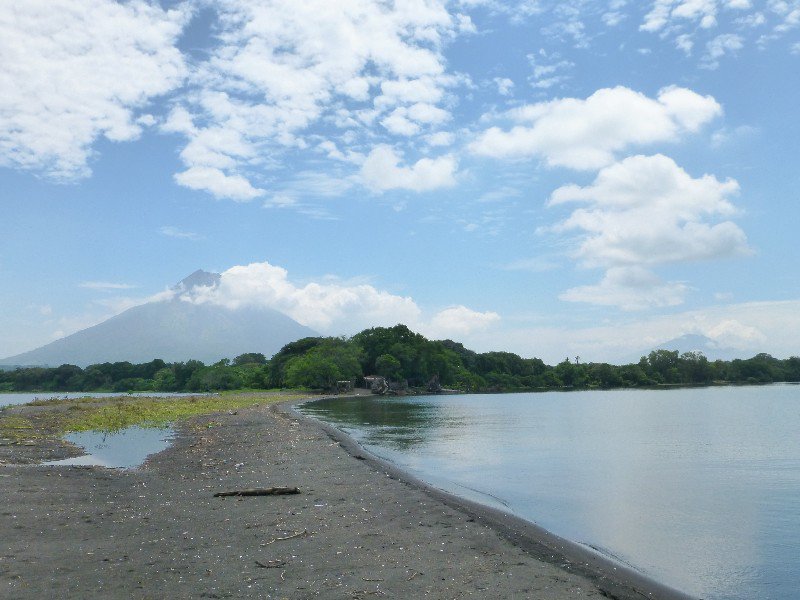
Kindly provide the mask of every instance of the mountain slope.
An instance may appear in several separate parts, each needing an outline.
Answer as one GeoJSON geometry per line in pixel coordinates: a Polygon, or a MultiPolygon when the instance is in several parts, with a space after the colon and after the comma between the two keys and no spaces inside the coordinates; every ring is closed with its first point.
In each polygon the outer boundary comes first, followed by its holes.
{"type": "Polygon", "coordinates": [[[717,359],[729,361],[738,358],[749,358],[756,354],[753,352],[750,353],[737,350],[733,348],[721,346],[712,339],[700,334],[686,334],[672,340],[660,344],[656,349],[676,350],[680,353],[699,351],[712,361],[717,359]]]}
{"type": "MultiPolygon", "coordinates": [[[[222,358],[232,358],[245,352],[260,352],[270,357],[286,344],[301,338],[319,334],[277,311],[261,308],[242,308],[234,310],[206,304],[198,305],[175,298],[167,301],[153,302],[134,307],[95,326],[85,329],[36,349],[0,360],[0,364],[57,366],[66,363],[84,366],[94,363],[124,361],[140,363],[159,358],[169,362],[197,359],[207,363],[215,362],[222,358]]],[[[220,276],[200,271],[192,274],[174,288],[180,292],[198,285],[215,285],[220,276]]]]}

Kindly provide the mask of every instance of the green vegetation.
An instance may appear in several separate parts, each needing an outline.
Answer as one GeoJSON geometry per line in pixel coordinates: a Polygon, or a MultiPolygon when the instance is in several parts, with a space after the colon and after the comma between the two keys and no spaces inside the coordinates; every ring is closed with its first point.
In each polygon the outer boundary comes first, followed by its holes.
{"type": "Polygon", "coordinates": [[[224,393],[219,395],[160,398],[127,396],[115,398],[81,398],[67,401],[63,400],[39,401],[30,404],[41,409],[29,412],[24,416],[11,413],[5,414],[0,413],[0,438],[17,443],[30,443],[43,438],[57,438],[69,432],[92,431],[114,432],[135,425],[146,427],[164,427],[171,423],[194,416],[207,415],[299,398],[300,395],[281,394],[277,393],[237,394],[224,393]]]}
{"type": "Polygon", "coordinates": [[[634,364],[618,366],[604,363],[581,363],[567,359],[552,367],[537,358],[525,359],[508,352],[476,353],[453,341],[431,341],[402,325],[367,329],[350,338],[305,338],[288,344],[269,360],[261,353],[249,353],[210,365],[197,361],[167,363],[159,359],[141,365],[124,362],[95,364],[83,369],[73,365],[62,365],[56,368],[21,368],[0,373],[0,391],[122,391],[199,392],[229,390],[286,388],[331,390],[342,380],[360,382],[365,375],[381,375],[403,387],[424,389],[435,376],[442,386],[468,392],[642,387],[670,385],[708,385],[714,383],[746,384],[800,381],[800,358],[778,359],[764,353],[746,360],[710,361],[701,354],[662,350],[653,351],[634,364]]]}

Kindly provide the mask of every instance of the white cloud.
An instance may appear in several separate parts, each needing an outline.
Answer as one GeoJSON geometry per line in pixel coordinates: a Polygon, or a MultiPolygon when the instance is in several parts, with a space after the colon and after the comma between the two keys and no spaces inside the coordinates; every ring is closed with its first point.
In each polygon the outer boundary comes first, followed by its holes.
{"type": "Polygon", "coordinates": [[[759,344],[763,344],[767,341],[767,337],[756,327],[745,325],[735,319],[726,319],[706,329],[705,334],[716,342],[721,347],[729,347],[744,350],[759,344]]]}
{"type": "Polygon", "coordinates": [[[494,78],[493,81],[497,88],[498,93],[503,96],[508,96],[513,94],[514,83],[511,79],[507,78],[494,78]]]}
{"type": "Polygon", "coordinates": [[[418,322],[420,310],[411,298],[393,295],[365,284],[350,286],[333,283],[309,283],[302,286],[291,282],[285,269],[264,262],[234,267],[223,272],[218,286],[196,289],[181,298],[196,303],[209,303],[221,305],[234,309],[246,306],[258,306],[271,308],[286,314],[301,323],[324,332],[354,332],[363,327],[378,325],[391,325],[401,322],[418,322]]]}
{"type": "Polygon", "coordinates": [[[711,225],[707,221],[718,216],[731,216],[737,212],[728,199],[740,189],[735,180],[721,182],[711,175],[693,178],[668,157],[657,155],[630,157],[601,171],[591,185],[583,187],[573,185],[563,186],[552,193],[550,204],[555,205],[570,202],[587,202],[590,207],[577,209],[557,227],[561,231],[578,230],[585,233],[576,255],[588,266],[650,265],[734,256],[748,253],[745,235],[736,225],[729,221],[711,225]]]}
{"type": "Polygon", "coordinates": [[[743,38],[735,34],[722,34],[707,43],[706,48],[706,52],[701,64],[704,68],[715,69],[719,66],[719,59],[730,53],[734,53],[743,47],[743,38]]]}
{"type": "Polygon", "coordinates": [[[768,0],[768,6],[771,11],[780,17],[781,21],[775,28],[776,33],[781,34],[785,33],[797,27],[800,23],[800,2],[796,0],[787,1],[783,0],[768,0]]]}
{"type": "Polygon", "coordinates": [[[706,50],[700,62],[700,67],[713,69],[718,66],[718,59],[743,47],[746,39],[740,34],[748,34],[746,30],[766,25],[769,17],[777,21],[770,32],[759,37],[759,45],[763,46],[767,41],[776,39],[786,31],[800,23],[800,3],[793,0],[794,7],[782,0],[769,0],[759,4],[770,11],[754,10],[754,3],[749,0],[655,0],[640,27],[642,31],[656,33],[662,39],[674,39],[675,45],[688,56],[698,37],[706,42],[706,50]],[[718,35],[711,35],[717,29],[723,30],[718,35]]]}
{"type": "Polygon", "coordinates": [[[432,134],[426,137],[426,141],[430,147],[436,147],[449,146],[453,144],[455,137],[451,132],[441,131],[432,134]]]}
{"type": "Polygon", "coordinates": [[[175,174],[174,178],[176,182],[183,186],[191,189],[207,191],[217,198],[224,199],[231,199],[237,201],[248,201],[263,195],[265,190],[254,187],[244,176],[224,173],[221,169],[205,166],[193,166],[185,171],[175,174]]]}
{"type": "Polygon", "coordinates": [[[689,34],[683,34],[676,37],[675,44],[677,48],[683,51],[686,56],[690,56],[694,47],[694,43],[689,34]]]}
{"type": "Polygon", "coordinates": [[[303,324],[327,334],[354,333],[367,327],[386,326],[403,323],[414,329],[433,336],[445,336],[470,333],[484,330],[499,320],[497,313],[475,311],[460,305],[450,307],[437,313],[429,320],[423,319],[423,312],[412,298],[391,294],[364,283],[348,284],[339,282],[334,278],[302,285],[292,282],[286,270],[266,262],[233,267],[223,272],[217,286],[193,289],[181,296],[182,300],[200,304],[209,303],[235,309],[248,306],[265,307],[280,311],[303,324]]]}
{"type": "Polygon", "coordinates": [[[174,226],[163,226],[158,230],[162,235],[178,239],[197,240],[201,239],[201,236],[197,233],[186,231],[174,226]]]}
{"type": "Polygon", "coordinates": [[[439,338],[447,338],[455,336],[466,336],[478,331],[485,330],[500,321],[500,316],[495,312],[488,311],[484,312],[475,311],[464,306],[460,305],[447,308],[437,313],[431,320],[425,331],[430,337],[439,338]]]}
{"type": "Polygon", "coordinates": [[[610,11],[603,14],[602,17],[603,23],[609,27],[614,27],[618,25],[626,19],[626,15],[620,11],[610,11]]]}
{"type": "Polygon", "coordinates": [[[403,136],[412,136],[418,134],[421,128],[419,124],[407,118],[401,109],[396,109],[394,112],[381,121],[381,124],[392,134],[403,136]]]}
{"type": "Polygon", "coordinates": [[[263,202],[262,206],[266,209],[289,209],[301,214],[317,220],[338,220],[338,217],[333,215],[323,207],[308,203],[299,201],[291,195],[283,194],[277,194],[263,202]]]}
{"type": "Polygon", "coordinates": [[[767,20],[763,12],[756,12],[737,18],[735,21],[737,24],[752,28],[761,26],[765,24],[767,20]]]}
{"type": "Polygon", "coordinates": [[[290,208],[294,207],[298,204],[296,198],[282,194],[278,194],[269,199],[264,201],[263,206],[265,208],[290,208]]]}
{"type": "MultiPolygon", "coordinates": [[[[661,30],[673,21],[682,20],[696,22],[703,28],[709,28],[715,26],[718,7],[718,0],[655,0],[652,10],[645,16],[644,22],[639,28],[644,31],[653,32],[661,30]]],[[[727,4],[736,4],[738,0],[734,1],[727,4]]]]}
{"type": "Polygon", "coordinates": [[[396,189],[406,189],[420,192],[432,190],[455,185],[456,160],[451,154],[433,159],[423,158],[408,167],[400,166],[401,157],[388,145],[379,145],[370,152],[362,166],[361,174],[364,184],[374,190],[381,191],[396,189]]]}
{"type": "Polygon", "coordinates": [[[562,299],[631,309],[649,306],[670,306],[680,303],[687,288],[683,284],[663,282],[645,268],[665,264],[732,257],[750,253],[744,232],[731,221],[715,222],[719,217],[730,217],[738,212],[728,199],[739,191],[735,180],[720,181],[710,175],[693,178],[668,157],[657,155],[630,157],[601,171],[592,184],[586,186],[566,185],[554,191],[550,200],[550,206],[571,202],[589,203],[588,207],[579,208],[553,229],[559,232],[579,231],[579,242],[574,254],[586,267],[601,267],[607,269],[605,278],[598,285],[575,288],[562,295],[562,299]]]}
{"type": "MultiPolygon", "coordinates": [[[[797,340],[800,335],[800,300],[754,302],[709,306],[694,310],[647,316],[634,312],[621,313],[619,317],[611,320],[605,319],[587,327],[553,324],[545,326],[525,326],[518,316],[508,316],[503,320],[507,324],[514,323],[514,328],[497,327],[483,333],[477,332],[471,336],[471,348],[479,351],[503,349],[529,357],[540,357],[549,364],[555,364],[568,356],[580,355],[582,361],[606,361],[620,363],[636,362],[641,355],[669,340],[691,333],[701,334],[711,338],[719,348],[735,348],[746,358],[761,352],[767,352],[782,358],[798,355],[797,340]]],[[[552,315],[542,315],[540,320],[552,323],[552,315]]]]}
{"type": "Polygon", "coordinates": [[[585,100],[568,98],[524,106],[509,112],[507,116],[518,124],[508,131],[493,127],[483,132],[470,145],[471,152],[481,155],[502,158],[539,156],[550,166],[563,166],[575,169],[596,169],[610,164],[617,153],[629,147],[676,140],[685,132],[695,132],[704,124],[721,114],[721,107],[712,96],[702,96],[686,88],[668,87],[661,90],[657,98],[653,99],[624,87],[600,89],[585,100]]]}
{"type": "Polygon", "coordinates": [[[282,158],[291,148],[305,149],[313,126],[329,122],[343,129],[330,131],[327,135],[340,160],[349,156],[335,145],[353,135],[417,135],[447,120],[451,115],[440,105],[448,88],[461,83],[459,78],[448,74],[440,48],[448,39],[470,30],[466,17],[449,13],[444,0],[407,0],[389,3],[354,0],[310,0],[299,3],[292,0],[227,0],[213,4],[219,15],[219,46],[212,50],[209,60],[200,64],[193,81],[193,90],[174,112],[166,128],[182,133],[189,141],[180,156],[189,169],[175,178],[180,184],[234,200],[246,200],[261,194],[250,174],[256,167],[280,168],[282,158]],[[369,129],[379,122],[385,131],[369,129]]]}
{"type": "Polygon", "coordinates": [[[602,279],[597,285],[580,286],[567,290],[558,297],[565,301],[586,303],[604,306],[616,306],[623,310],[641,310],[646,308],[675,306],[683,303],[687,288],[684,284],[676,282],[665,282],[648,270],[637,266],[609,268],[602,279]]]}
{"type": "Polygon", "coordinates": [[[529,54],[527,57],[533,69],[532,75],[529,79],[530,83],[535,89],[546,90],[561,84],[571,77],[565,73],[575,66],[573,62],[562,58],[560,54],[556,53],[549,53],[541,48],[537,53],[529,54]]]}
{"type": "Polygon", "coordinates": [[[68,180],[88,176],[93,144],[101,137],[111,141],[131,141],[141,134],[141,126],[150,124],[152,117],[136,114],[153,98],[175,89],[182,81],[186,71],[183,58],[174,45],[188,17],[185,9],[163,10],[156,5],[137,0],[125,4],[109,0],[83,0],[78,7],[73,0],[26,0],[22,2],[6,3],[0,9],[0,54],[3,58],[0,78],[0,165],[37,171],[57,180],[68,180]]]}
{"type": "Polygon", "coordinates": [[[136,288],[137,286],[129,284],[94,281],[90,281],[86,282],[82,282],[79,287],[88,289],[99,290],[124,290],[136,288]]]}

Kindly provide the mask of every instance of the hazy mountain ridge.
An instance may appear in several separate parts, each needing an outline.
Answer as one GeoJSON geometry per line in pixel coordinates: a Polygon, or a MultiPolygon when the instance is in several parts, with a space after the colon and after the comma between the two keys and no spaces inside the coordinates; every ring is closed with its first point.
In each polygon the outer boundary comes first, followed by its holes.
{"type": "Polygon", "coordinates": [[[728,347],[721,346],[718,342],[702,334],[686,334],[658,345],[655,349],[676,350],[680,353],[700,351],[710,360],[723,360],[728,361],[736,359],[745,359],[750,358],[756,354],[755,352],[747,352],[728,347]]]}
{"type": "Polygon", "coordinates": [[[219,281],[220,275],[197,270],[171,289],[177,293],[172,299],[148,303],[131,308],[99,324],[80,331],[30,351],[2,359],[0,363],[8,365],[43,365],[56,366],[67,363],[82,366],[103,362],[129,361],[133,363],[142,363],[158,358],[171,362],[195,359],[210,363],[247,352],[260,352],[270,357],[288,343],[304,337],[318,335],[315,331],[272,309],[260,308],[245,308],[233,309],[207,304],[195,304],[181,299],[180,294],[198,286],[215,286],[219,281]]]}

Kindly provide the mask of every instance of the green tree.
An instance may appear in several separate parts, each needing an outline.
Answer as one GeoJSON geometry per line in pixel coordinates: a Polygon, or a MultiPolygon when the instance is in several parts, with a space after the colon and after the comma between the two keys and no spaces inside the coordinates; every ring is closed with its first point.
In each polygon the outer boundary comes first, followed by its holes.
{"type": "Polygon", "coordinates": [[[178,388],[177,381],[173,369],[165,367],[154,374],[153,381],[153,389],[157,391],[167,392],[176,391],[178,388]]]}
{"type": "Polygon", "coordinates": [[[401,377],[402,371],[402,365],[400,361],[391,354],[382,354],[376,359],[375,363],[376,373],[390,380],[398,381],[401,377]]]}
{"type": "Polygon", "coordinates": [[[263,353],[243,353],[234,358],[233,365],[239,366],[244,365],[251,364],[264,365],[267,363],[267,359],[263,353]]]}

